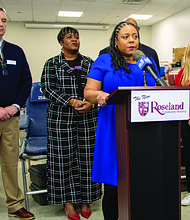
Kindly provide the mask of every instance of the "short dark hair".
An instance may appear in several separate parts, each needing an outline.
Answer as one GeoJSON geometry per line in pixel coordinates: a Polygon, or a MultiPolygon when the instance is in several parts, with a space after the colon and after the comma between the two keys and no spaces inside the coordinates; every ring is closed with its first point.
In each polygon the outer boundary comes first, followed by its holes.
{"type": "Polygon", "coordinates": [[[57,39],[60,44],[60,41],[63,41],[64,36],[69,33],[77,34],[79,37],[79,33],[77,29],[70,27],[65,27],[61,29],[57,36],[57,39]]]}
{"type": "Polygon", "coordinates": [[[4,8],[0,8],[0,11],[2,11],[6,14],[7,14],[5,9],[4,8]]]}

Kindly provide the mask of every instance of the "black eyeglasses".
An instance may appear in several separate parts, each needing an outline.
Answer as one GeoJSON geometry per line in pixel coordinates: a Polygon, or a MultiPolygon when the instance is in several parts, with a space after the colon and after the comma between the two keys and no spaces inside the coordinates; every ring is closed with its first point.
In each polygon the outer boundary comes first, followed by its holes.
{"type": "Polygon", "coordinates": [[[2,68],[2,74],[4,77],[8,75],[8,70],[6,69],[7,65],[4,61],[0,61],[0,65],[2,68]]]}

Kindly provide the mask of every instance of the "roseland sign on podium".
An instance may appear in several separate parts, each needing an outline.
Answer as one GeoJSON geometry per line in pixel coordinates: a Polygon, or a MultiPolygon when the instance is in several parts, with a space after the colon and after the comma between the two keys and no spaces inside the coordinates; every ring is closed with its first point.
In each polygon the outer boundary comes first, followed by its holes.
{"type": "Polygon", "coordinates": [[[116,105],[116,127],[118,182],[118,196],[119,220],[137,220],[141,219],[152,220],[166,220],[170,219],[175,220],[181,220],[181,159],[180,155],[181,147],[180,125],[179,120],[189,120],[189,91],[190,87],[167,87],[160,86],[156,87],[118,87],[110,96],[107,103],[116,105]]]}
{"type": "Polygon", "coordinates": [[[158,121],[188,120],[189,118],[189,90],[155,90],[150,90],[140,91],[136,90],[138,91],[131,91],[131,122],[158,121]]]}

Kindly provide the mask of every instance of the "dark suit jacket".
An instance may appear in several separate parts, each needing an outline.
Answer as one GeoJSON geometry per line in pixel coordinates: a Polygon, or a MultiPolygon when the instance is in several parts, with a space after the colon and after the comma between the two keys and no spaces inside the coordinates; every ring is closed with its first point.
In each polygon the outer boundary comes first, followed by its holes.
{"type": "MultiPolygon", "coordinates": [[[[140,48],[145,55],[153,59],[155,62],[158,68],[159,74],[160,72],[160,68],[158,56],[156,51],[152,48],[146,45],[142,44],[140,44],[140,48]]],[[[103,49],[99,52],[99,55],[106,53],[110,53],[110,48],[109,46],[103,49]]]]}

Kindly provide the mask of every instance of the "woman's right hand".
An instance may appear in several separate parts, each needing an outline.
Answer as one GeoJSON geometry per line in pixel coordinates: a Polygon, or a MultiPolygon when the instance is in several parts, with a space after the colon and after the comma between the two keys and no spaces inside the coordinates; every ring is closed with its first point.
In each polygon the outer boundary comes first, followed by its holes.
{"type": "Polygon", "coordinates": [[[100,91],[97,97],[97,103],[101,106],[106,106],[107,105],[107,101],[106,103],[108,96],[111,94],[100,91]]]}
{"type": "Polygon", "coordinates": [[[190,118],[188,121],[188,125],[190,126],[190,118]]]}

